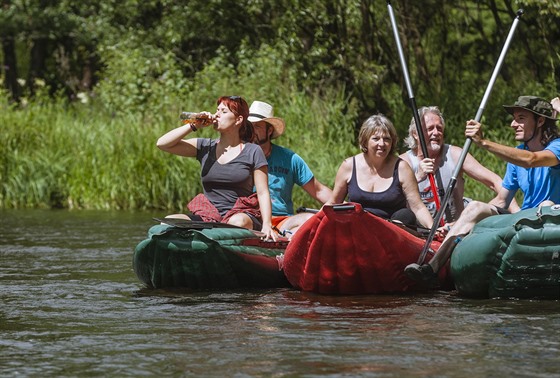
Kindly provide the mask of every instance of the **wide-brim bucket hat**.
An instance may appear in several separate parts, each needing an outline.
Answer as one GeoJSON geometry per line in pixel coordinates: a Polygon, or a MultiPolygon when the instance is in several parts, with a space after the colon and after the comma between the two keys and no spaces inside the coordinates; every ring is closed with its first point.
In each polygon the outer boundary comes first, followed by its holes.
{"type": "Polygon", "coordinates": [[[517,108],[525,109],[538,115],[551,119],[556,120],[553,116],[553,108],[550,102],[542,98],[535,96],[519,96],[517,101],[512,105],[503,105],[504,108],[508,113],[513,114],[514,110],[517,108]]]}
{"type": "Polygon", "coordinates": [[[285,123],[282,118],[274,117],[273,109],[272,105],[265,102],[259,101],[254,101],[251,105],[249,109],[249,115],[248,119],[251,123],[262,121],[266,122],[272,126],[274,130],[272,134],[271,139],[277,138],[284,133],[285,129],[285,123]]]}

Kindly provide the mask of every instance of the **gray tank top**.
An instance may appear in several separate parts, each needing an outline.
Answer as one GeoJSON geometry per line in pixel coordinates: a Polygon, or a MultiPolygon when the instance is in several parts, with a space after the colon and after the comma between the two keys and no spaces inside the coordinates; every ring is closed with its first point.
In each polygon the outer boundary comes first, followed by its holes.
{"type": "MultiPolygon", "coordinates": [[[[435,173],[435,180],[438,194],[441,203],[445,195],[445,191],[451,179],[453,173],[456,167],[456,162],[452,159],[450,145],[444,143],[442,154],[443,158],[438,169],[435,173]]],[[[457,179],[453,194],[450,199],[444,214],[444,218],[446,222],[451,222],[457,219],[464,206],[462,197],[464,190],[464,179],[461,173],[457,179]]],[[[422,200],[432,215],[435,216],[437,209],[430,183],[429,177],[427,177],[418,183],[420,195],[422,200]]],[[[420,161],[412,151],[408,149],[407,156],[412,164],[412,168],[415,173],[418,173],[420,161]]]]}

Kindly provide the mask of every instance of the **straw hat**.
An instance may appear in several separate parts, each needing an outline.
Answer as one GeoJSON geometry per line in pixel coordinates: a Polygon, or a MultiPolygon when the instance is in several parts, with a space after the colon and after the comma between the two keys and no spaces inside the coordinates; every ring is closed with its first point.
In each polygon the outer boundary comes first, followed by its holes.
{"type": "Polygon", "coordinates": [[[271,125],[274,129],[271,138],[272,139],[276,138],[283,134],[285,127],[285,123],[283,119],[273,116],[273,106],[265,102],[259,101],[254,101],[251,105],[249,111],[249,115],[248,120],[253,123],[261,121],[264,121],[271,125]]]}

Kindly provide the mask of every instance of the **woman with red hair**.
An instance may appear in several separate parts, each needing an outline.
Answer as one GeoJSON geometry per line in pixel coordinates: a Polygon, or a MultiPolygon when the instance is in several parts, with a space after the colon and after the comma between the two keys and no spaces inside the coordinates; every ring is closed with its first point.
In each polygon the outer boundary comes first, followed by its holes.
{"type": "Polygon", "coordinates": [[[254,135],[253,127],[248,120],[249,110],[247,102],[239,96],[221,96],[217,102],[217,113],[204,112],[195,120],[170,131],[158,139],[157,145],[161,150],[184,157],[195,157],[201,163],[201,178],[204,192],[195,197],[188,205],[191,215],[175,214],[167,217],[227,223],[238,226],[262,231],[266,238],[276,239],[276,233],[272,230],[271,219],[271,202],[268,187],[268,170],[267,161],[261,148],[252,142],[254,135]],[[218,139],[204,138],[184,138],[200,129],[211,126],[220,134],[218,139]],[[252,195],[254,186],[257,194],[252,195]]]}

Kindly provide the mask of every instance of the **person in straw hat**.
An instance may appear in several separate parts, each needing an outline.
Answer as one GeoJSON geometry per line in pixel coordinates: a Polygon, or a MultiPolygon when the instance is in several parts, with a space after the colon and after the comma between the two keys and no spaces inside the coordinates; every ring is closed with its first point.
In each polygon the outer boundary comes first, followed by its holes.
{"type": "Polygon", "coordinates": [[[298,154],[291,150],[271,142],[285,132],[285,123],[283,119],[274,116],[273,106],[263,101],[254,101],[250,106],[248,119],[254,125],[255,137],[254,142],[260,145],[268,161],[268,184],[272,202],[273,226],[283,235],[291,237],[304,222],[313,215],[309,213],[294,214],[292,195],[293,188],[296,184],[303,188],[310,196],[322,204],[329,200],[332,190],[317,180],[307,164],[298,154]]]}
{"type": "Polygon", "coordinates": [[[488,203],[476,201],[471,202],[448,232],[438,251],[427,264],[419,265],[415,263],[408,265],[404,270],[411,279],[429,284],[433,282],[437,272],[448,260],[457,244],[471,231],[476,223],[490,216],[509,213],[507,209],[519,188],[523,193],[524,197],[521,210],[560,203],[560,141],[555,112],[560,106],[560,101],[556,98],[552,100],[553,105],[544,99],[534,96],[520,96],[513,105],[504,105],[504,109],[514,117],[510,125],[515,133],[515,140],[521,143],[516,147],[510,147],[486,139],[483,134],[482,125],[474,120],[469,120],[466,124],[465,134],[478,146],[492,153],[507,163],[506,172],[497,196],[488,203]]]}

